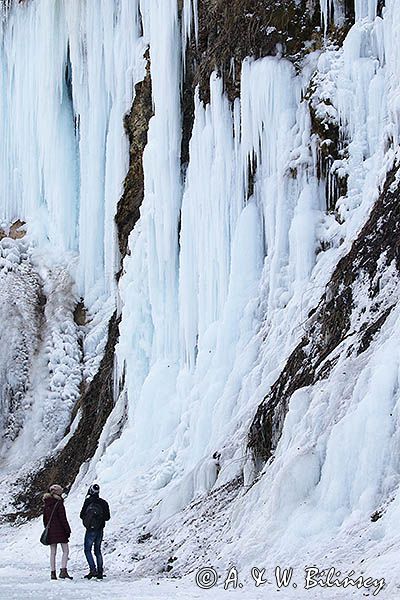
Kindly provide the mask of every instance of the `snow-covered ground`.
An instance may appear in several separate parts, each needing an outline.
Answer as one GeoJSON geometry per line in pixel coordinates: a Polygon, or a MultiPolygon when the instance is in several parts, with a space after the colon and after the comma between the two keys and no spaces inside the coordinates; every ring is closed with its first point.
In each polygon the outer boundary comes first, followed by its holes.
{"type": "Polygon", "coordinates": [[[195,582],[197,571],[181,579],[168,578],[160,579],[136,579],[131,575],[114,569],[106,571],[106,578],[101,581],[95,580],[87,581],[83,577],[87,570],[80,540],[74,539],[71,545],[71,556],[68,569],[74,581],[49,580],[48,549],[34,542],[36,533],[41,530],[39,524],[35,523],[32,527],[18,529],[2,526],[0,544],[0,600],[21,600],[28,598],[35,600],[57,600],[62,598],[68,600],[145,600],[149,599],[190,600],[206,599],[211,600],[263,600],[267,599],[288,600],[353,600],[376,597],[388,600],[395,600],[400,597],[397,586],[391,585],[390,591],[382,591],[374,596],[373,592],[376,588],[356,590],[349,588],[330,589],[318,587],[314,589],[305,589],[305,570],[300,568],[293,570],[293,577],[289,585],[279,588],[276,583],[276,578],[273,570],[269,570],[261,578],[267,582],[256,587],[257,572],[252,579],[249,569],[239,572],[237,589],[233,589],[233,582],[225,589],[229,572],[229,567],[219,573],[220,577],[215,586],[209,589],[200,588],[195,582]]]}

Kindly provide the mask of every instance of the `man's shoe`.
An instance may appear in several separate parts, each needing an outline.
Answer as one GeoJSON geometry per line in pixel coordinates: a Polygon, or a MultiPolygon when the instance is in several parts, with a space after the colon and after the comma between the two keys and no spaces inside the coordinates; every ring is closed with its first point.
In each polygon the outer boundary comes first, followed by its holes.
{"type": "Polygon", "coordinates": [[[103,571],[98,571],[97,575],[97,579],[103,579],[103,571]]]}
{"type": "Polygon", "coordinates": [[[97,571],[91,571],[86,575],[83,577],[86,579],[91,579],[97,577],[98,577],[97,571]]]}
{"type": "Polygon", "coordinates": [[[57,580],[56,571],[51,571],[51,580],[57,580]]]}

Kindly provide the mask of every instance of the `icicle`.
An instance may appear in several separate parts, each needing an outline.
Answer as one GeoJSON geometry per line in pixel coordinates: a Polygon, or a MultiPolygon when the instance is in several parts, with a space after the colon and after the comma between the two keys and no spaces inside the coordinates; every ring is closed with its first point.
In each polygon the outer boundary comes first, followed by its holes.
{"type": "Polygon", "coordinates": [[[130,424],[134,423],[134,442],[139,454],[146,453],[149,445],[155,444],[149,453],[149,457],[166,444],[177,423],[176,406],[174,402],[174,392],[176,384],[176,370],[179,353],[179,331],[177,326],[178,304],[178,233],[181,199],[180,150],[180,50],[177,6],[175,0],[152,0],[147,6],[144,15],[145,30],[149,36],[152,71],[152,88],[154,108],[154,116],[150,121],[147,146],[143,157],[145,192],[141,212],[141,218],[130,239],[131,256],[125,263],[126,274],[121,285],[121,293],[124,302],[118,356],[119,364],[127,364],[126,378],[129,400],[130,424]],[[157,435],[157,442],[147,428],[150,412],[158,415],[163,423],[157,435]]]}
{"type": "Polygon", "coordinates": [[[340,26],[344,23],[345,14],[342,0],[320,0],[320,5],[322,21],[323,27],[326,35],[332,21],[335,26],[340,26]]]}
{"type": "Polygon", "coordinates": [[[187,43],[191,40],[193,27],[196,44],[198,40],[198,5],[197,7],[198,0],[184,0],[184,3],[182,11],[182,60],[185,61],[187,43]]]}
{"type": "Polygon", "coordinates": [[[237,219],[244,206],[242,187],[238,180],[241,176],[240,165],[240,157],[235,150],[232,134],[232,111],[228,100],[223,94],[222,80],[214,74],[211,79],[211,104],[205,110],[197,94],[195,104],[195,119],[190,147],[190,158],[182,207],[182,224],[180,242],[180,311],[181,333],[186,363],[190,368],[194,367],[198,343],[212,323],[220,319],[228,292],[231,256],[232,233],[235,229],[237,219]]]}
{"type": "Polygon", "coordinates": [[[364,18],[368,18],[370,20],[374,20],[377,14],[377,10],[378,0],[355,0],[355,15],[356,21],[364,18]]]}

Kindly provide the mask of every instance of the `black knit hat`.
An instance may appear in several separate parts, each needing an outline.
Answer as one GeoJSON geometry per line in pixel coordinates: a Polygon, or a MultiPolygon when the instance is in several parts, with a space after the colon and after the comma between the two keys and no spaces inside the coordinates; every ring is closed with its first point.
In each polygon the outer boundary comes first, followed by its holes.
{"type": "Polygon", "coordinates": [[[88,491],[88,494],[91,495],[98,495],[100,490],[100,488],[98,484],[95,483],[91,485],[88,491]]]}

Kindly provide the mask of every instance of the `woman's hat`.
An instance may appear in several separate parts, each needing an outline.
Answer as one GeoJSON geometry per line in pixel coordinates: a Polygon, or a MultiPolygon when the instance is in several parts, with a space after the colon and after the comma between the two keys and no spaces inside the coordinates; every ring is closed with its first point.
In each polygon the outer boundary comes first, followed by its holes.
{"type": "Polygon", "coordinates": [[[62,494],[64,490],[63,490],[62,486],[61,486],[57,484],[54,484],[50,486],[49,490],[51,494],[61,495],[62,494]]]}

